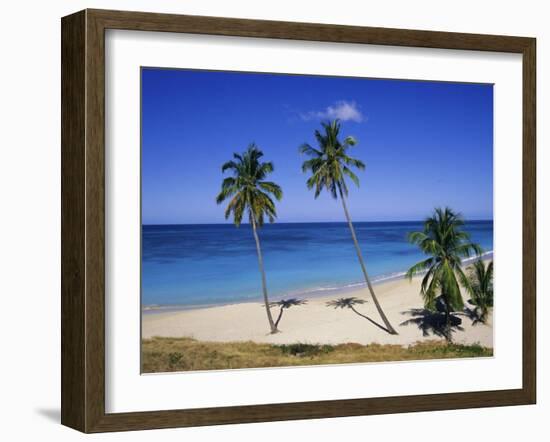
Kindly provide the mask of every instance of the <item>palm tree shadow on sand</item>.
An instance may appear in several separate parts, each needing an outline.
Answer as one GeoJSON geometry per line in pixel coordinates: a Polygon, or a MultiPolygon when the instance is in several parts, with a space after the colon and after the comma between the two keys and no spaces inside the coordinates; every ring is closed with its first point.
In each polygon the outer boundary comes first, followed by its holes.
{"type": "Polygon", "coordinates": [[[479,324],[485,324],[485,319],[483,315],[475,308],[465,307],[463,312],[462,314],[472,321],[472,325],[475,326],[479,324]]]}
{"type": "Polygon", "coordinates": [[[348,298],[340,298],[326,303],[327,307],[332,307],[336,309],[340,308],[341,309],[347,308],[353,311],[357,315],[369,321],[369,322],[385,332],[392,334],[391,331],[368,316],[356,310],[355,305],[363,304],[367,302],[367,301],[354,297],[350,297],[348,298]]]}
{"type": "Polygon", "coordinates": [[[461,327],[462,319],[456,316],[456,312],[450,315],[450,326],[447,330],[446,314],[439,312],[434,312],[424,308],[414,308],[403,312],[400,314],[412,316],[411,318],[401,323],[400,326],[405,326],[416,325],[418,329],[422,331],[423,336],[427,337],[431,335],[441,337],[451,341],[452,338],[452,334],[458,331],[464,331],[464,327],[461,327]]]}

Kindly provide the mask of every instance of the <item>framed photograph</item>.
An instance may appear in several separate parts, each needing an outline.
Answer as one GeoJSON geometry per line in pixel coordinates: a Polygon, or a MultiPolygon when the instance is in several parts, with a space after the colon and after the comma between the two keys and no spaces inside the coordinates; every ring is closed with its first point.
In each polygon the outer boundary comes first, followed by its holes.
{"type": "Polygon", "coordinates": [[[62,18],[62,423],[84,432],[97,432],[530,404],[536,401],[535,42],[534,38],[97,10],[87,10],[62,18]]]}

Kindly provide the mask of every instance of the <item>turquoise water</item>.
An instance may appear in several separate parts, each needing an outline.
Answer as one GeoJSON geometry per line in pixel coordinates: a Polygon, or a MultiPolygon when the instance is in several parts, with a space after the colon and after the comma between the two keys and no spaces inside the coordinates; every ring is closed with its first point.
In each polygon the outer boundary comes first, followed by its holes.
{"type": "MultiPolygon", "coordinates": [[[[246,225],[237,228],[230,224],[210,225],[144,225],[142,231],[142,306],[173,306],[186,307],[232,303],[259,299],[261,295],[261,282],[254,240],[250,227],[246,225]]],[[[348,227],[346,223],[277,223],[264,226],[259,232],[264,257],[269,294],[272,299],[291,296],[310,296],[332,290],[338,290],[362,284],[362,275],[348,227]]],[[[354,223],[370,276],[379,281],[399,274],[424,257],[416,247],[406,241],[407,232],[421,230],[422,222],[413,222],[362,222],[354,223]]],[[[486,251],[493,251],[493,221],[470,221],[465,228],[473,239],[486,251]]]]}

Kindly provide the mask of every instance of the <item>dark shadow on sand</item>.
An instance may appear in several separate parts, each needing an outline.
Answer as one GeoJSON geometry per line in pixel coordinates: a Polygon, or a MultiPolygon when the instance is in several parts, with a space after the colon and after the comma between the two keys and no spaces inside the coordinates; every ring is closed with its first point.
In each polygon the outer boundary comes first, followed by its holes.
{"type": "Polygon", "coordinates": [[[450,332],[451,336],[447,337],[445,313],[435,312],[422,308],[417,308],[405,311],[400,314],[404,315],[408,315],[412,317],[399,325],[404,326],[416,325],[419,330],[421,330],[424,337],[433,336],[441,337],[447,339],[452,338],[452,334],[458,331],[465,331],[461,325],[463,320],[456,316],[458,313],[452,313],[450,316],[450,332]]]}
{"type": "Polygon", "coordinates": [[[472,321],[472,325],[475,326],[479,324],[483,324],[482,318],[480,316],[479,312],[474,308],[465,307],[463,313],[461,313],[472,321]]]}
{"type": "Polygon", "coordinates": [[[375,321],[371,318],[368,316],[361,313],[354,308],[352,307],[350,307],[353,312],[367,320],[377,327],[381,329],[386,332],[391,334],[389,330],[387,328],[375,321]]]}

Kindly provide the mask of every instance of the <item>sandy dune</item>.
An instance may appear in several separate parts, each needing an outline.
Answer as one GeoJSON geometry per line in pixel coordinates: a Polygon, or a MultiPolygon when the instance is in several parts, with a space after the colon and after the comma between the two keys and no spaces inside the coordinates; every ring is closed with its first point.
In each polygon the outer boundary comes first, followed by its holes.
{"type": "MultiPolygon", "coordinates": [[[[333,344],[351,342],[366,344],[372,343],[408,345],[423,340],[443,339],[430,324],[430,317],[423,316],[423,304],[419,292],[420,279],[416,277],[412,282],[401,280],[383,283],[376,286],[376,293],[390,321],[398,331],[399,335],[390,335],[348,309],[341,310],[326,306],[326,302],[341,296],[354,296],[367,300],[366,304],[356,306],[357,311],[381,323],[367,289],[360,289],[338,295],[310,298],[307,305],[293,307],[285,311],[279,327],[280,333],[273,335],[269,334],[265,311],[261,303],[244,303],[182,311],[147,314],[143,314],[142,329],[143,339],[155,336],[170,337],[191,337],[204,341],[248,341],[276,343],[292,343],[299,342],[333,344]]],[[[493,347],[492,316],[486,325],[482,324],[473,325],[471,319],[464,315],[459,329],[454,329],[453,340],[458,343],[479,343],[484,346],[493,347]]],[[[274,316],[278,315],[278,309],[273,309],[274,316]]]]}

